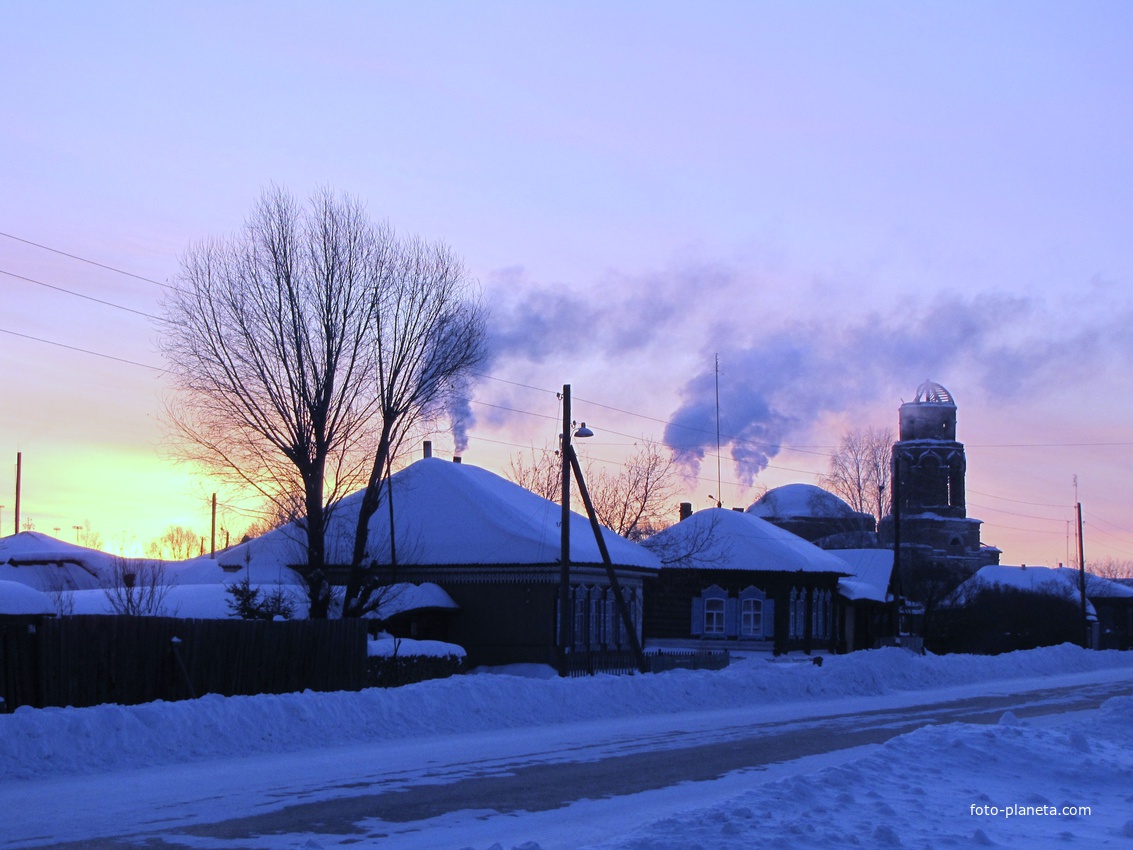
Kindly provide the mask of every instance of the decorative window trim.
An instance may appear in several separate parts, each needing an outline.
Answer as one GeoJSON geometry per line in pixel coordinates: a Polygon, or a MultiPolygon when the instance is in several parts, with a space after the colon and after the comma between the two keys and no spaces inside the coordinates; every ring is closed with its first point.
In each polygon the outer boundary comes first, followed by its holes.
{"type": "Polygon", "coordinates": [[[734,633],[735,609],[736,600],[730,599],[727,591],[717,585],[712,585],[702,590],[700,594],[691,600],[691,633],[696,636],[714,639],[722,639],[727,637],[730,631],[734,633]],[[713,615],[711,620],[712,626],[709,631],[710,615],[713,615]],[[708,602],[712,602],[712,609],[709,610],[708,602]]]}

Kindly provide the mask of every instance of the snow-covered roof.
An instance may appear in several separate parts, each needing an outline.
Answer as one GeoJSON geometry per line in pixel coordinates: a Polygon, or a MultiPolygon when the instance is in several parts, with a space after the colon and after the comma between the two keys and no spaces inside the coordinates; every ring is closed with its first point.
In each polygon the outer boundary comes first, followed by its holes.
{"type": "MultiPolygon", "coordinates": [[[[146,558],[127,558],[66,542],[36,531],[25,531],[0,539],[0,581],[14,581],[42,591],[68,590],[79,591],[100,589],[113,573],[116,563],[146,564],[160,563],[163,567],[170,584],[222,584],[232,579],[220,567],[217,560],[204,557],[186,561],[158,561],[146,558]]],[[[283,581],[294,581],[294,576],[282,576],[283,581]]]]}
{"type": "Polygon", "coordinates": [[[888,591],[894,563],[894,555],[891,549],[875,549],[828,550],[832,554],[845,562],[851,577],[839,579],[839,591],[842,596],[850,600],[866,600],[882,602],[889,601],[888,591]]]}
{"type": "Polygon", "coordinates": [[[667,565],[712,569],[727,569],[757,571],[790,571],[821,572],[845,574],[849,572],[845,562],[796,535],[748,513],[717,508],[700,511],[650,538],[648,544],[667,565]]]}
{"type": "Polygon", "coordinates": [[[443,588],[432,582],[424,582],[420,584],[402,583],[391,585],[374,615],[384,619],[409,611],[431,609],[459,610],[459,606],[443,588]]]}
{"type": "Polygon", "coordinates": [[[100,586],[101,576],[111,571],[114,557],[107,553],[69,543],[36,531],[24,531],[0,539],[0,580],[17,582],[46,592],[57,587],[76,589],[94,588],[100,586]]]}
{"type": "Polygon", "coordinates": [[[861,516],[848,503],[832,493],[814,485],[799,483],[792,483],[769,490],[745,511],[754,516],[767,519],[815,518],[843,518],[861,516]]]}
{"type": "MultiPolygon", "coordinates": [[[[1133,598],[1133,588],[1122,583],[1101,577],[1087,571],[1085,574],[1087,598],[1133,598]]],[[[1076,568],[1066,567],[1061,567],[1055,570],[1077,590],[1079,586],[1079,572],[1076,568]]]]}
{"type": "MultiPolygon", "coordinates": [[[[953,592],[952,601],[957,604],[962,604],[984,587],[1004,587],[1039,593],[1045,593],[1079,599],[1079,570],[1071,568],[1052,568],[1041,566],[1024,566],[990,565],[982,568],[953,592]]],[[[1086,572],[1087,616],[1096,617],[1096,611],[1091,599],[1133,598],[1133,588],[1086,572]]]]}
{"type": "MultiPolygon", "coordinates": [[[[467,464],[426,457],[391,476],[394,512],[394,545],[399,565],[526,565],[558,563],[560,556],[560,506],[489,471],[467,464]]],[[[252,580],[266,580],[277,573],[282,565],[303,563],[305,559],[305,535],[291,523],[248,542],[235,546],[216,557],[220,564],[250,568],[252,580]],[[257,571],[268,571],[258,578],[257,571]]],[[[358,491],[332,506],[327,535],[327,562],[349,564],[362,493],[358,491]]],[[[604,538],[612,561],[618,565],[657,569],[660,565],[654,554],[604,528],[604,538]]],[[[390,513],[384,485],[381,506],[370,521],[367,560],[390,563],[390,513]]],[[[601,557],[587,517],[570,514],[571,559],[573,563],[601,563],[601,557]]]]}
{"type": "Polygon", "coordinates": [[[23,583],[0,580],[0,615],[39,615],[53,613],[54,609],[50,599],[46,594],[23,583]]]}

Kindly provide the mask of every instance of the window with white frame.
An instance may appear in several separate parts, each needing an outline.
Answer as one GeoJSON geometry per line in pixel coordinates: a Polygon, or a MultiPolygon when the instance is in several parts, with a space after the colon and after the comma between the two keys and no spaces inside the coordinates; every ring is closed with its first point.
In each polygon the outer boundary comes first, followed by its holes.
{"type": "Polygon", "coordinates": [[[587,642],[589,637],[587,627],[588,601],[588,593],[585,587],[574,588],[574,620],[573,645],[576,650],[584,650],[588,648],[587,642]]]}
{"type": "Polygon", "coordinates": [[[815,594],[813,602],[814,614],[814,637],[821,639],[827,639],[830,635],[831,605],[831,596],[829,590],[815,594]]]}
{"type": "Polygon", "coordinates": [[[590,644],[592,648],[600,647],[606,640],[605,627],[606,621],[605,612],[606,606],[601,588],[595,588],[590,591],[590,644]]]}
{"type": "Polygon", "coordinates": [[[763,637],[763,601],[755,598],[746,598],[741,600],[741,610],[740,633],[741,637],[763,637]]]}
{"type": "Polygon", "coordinates": [[[723,635],[725,631],[725,600],[721,598],[705,598],[704,603],[704,635],[723,635]]]}

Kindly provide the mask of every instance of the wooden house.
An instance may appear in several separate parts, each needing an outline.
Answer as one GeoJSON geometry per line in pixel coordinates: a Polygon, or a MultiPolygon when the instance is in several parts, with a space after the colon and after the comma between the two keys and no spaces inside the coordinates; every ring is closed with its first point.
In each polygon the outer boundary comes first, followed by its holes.
{"type": "MultiPolygon", "coordinates": [[[[559,642],[561,507],[491,472],[469,464],[424,457],[390,477],[391,492],[383,485],[381,506],[370,521],[367,556],[391,582],[433,583],[443,590],[457,609],[446,625],[446,640],[465,647],[469,666],[526,663],[556,664],[559,642]]],[[[610,582],[588,519],[572,512],[569,527],[571,558],[569,585],[573,618],[567,625],[567,643],[573,651],[597,652],[630,647],[620,622],[610,582]]],[[[644,577],[655,575],[660,565],[653,553],[603,528],[603,535],[640,639],[644,577]]],[[[295,526],[287,526],[229,550],[224,557],[252,572],[272,574],[282,564],[302,563],[302,533],[295,526]]],[[[361,496],[358,492],[335,504],[328,530],[328,559],[348,557],[361,496]]]]}
{"type": "Polygon", "coordinates": [[[717,647],[775,652],[837,650],[839,635],[835,620],[838,580],[850,573],[846,563],[794,534],[749,514],[717,508],[697,512],[651,538],[648,544],[664,565],[656,576],[645,581],[645,635],[648,648],[698,648],[717,647]]]}

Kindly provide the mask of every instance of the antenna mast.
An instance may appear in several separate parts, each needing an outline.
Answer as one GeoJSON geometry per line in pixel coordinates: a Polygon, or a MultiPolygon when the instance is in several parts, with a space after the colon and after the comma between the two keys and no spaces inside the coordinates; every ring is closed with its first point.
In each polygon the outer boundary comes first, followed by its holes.
{"type": "Polygon", "coordinates": [[[722,507],[722,488],[721,455],[720,418],[719,391],[719,360],[718,352],[715,356],[715,394],[716,416],[716,438],[718,477],[717,494],[717,508],[722,507]]]}

